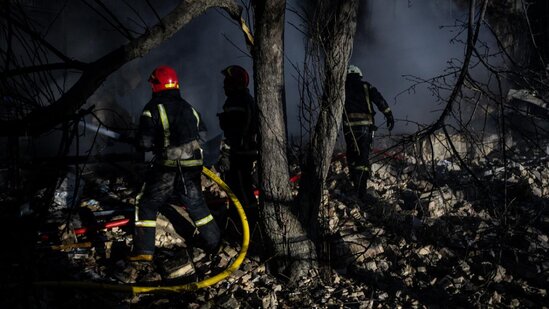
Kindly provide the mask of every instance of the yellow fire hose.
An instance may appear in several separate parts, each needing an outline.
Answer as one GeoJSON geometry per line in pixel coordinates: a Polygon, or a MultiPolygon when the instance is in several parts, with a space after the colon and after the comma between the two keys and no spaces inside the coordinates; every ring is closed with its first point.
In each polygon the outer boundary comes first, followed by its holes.
{"type": "Polygon", "coordinates": [[[162,286],[142,286],[132,285],[112,284],[92,282],[72,281],[51,281],[35,282],[34,285],[40,287],[55,287],[78,288],[103,289],[120,292],[130,292],[136,294],[162,292],[175,292],[192,291],[210,286],[217,283],[226,278],[239,268],[246,255],[249,243],[249,227],[245,213],[240,203],[234,194],[226,184],[214,173],[205,167],[203,167],[203,174],[204,174],[219,185],[228,195],[233,202],[237,210],[240,217],[243,231],[243,238],[241,248],[239,253],[231,265],[222,272],[214,276],[195,283],[190,283],[182,285],[162,286]]]}

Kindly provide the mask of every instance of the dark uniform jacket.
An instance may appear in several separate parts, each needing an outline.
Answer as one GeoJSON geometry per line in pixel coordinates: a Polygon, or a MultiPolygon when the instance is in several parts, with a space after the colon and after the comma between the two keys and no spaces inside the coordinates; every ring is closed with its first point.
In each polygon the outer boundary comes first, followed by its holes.
{"type": "Polygon", "coordinates": [[[372,104],[373,102],[382,113],[387,114],[390,110],[389,106],[377,89],[367,82],[361,80],[361,77],[357,74],[348,74],[346,82],[346,89],[345,112],[343,116],[344,123],[348,125],[374,125],[374,118],[375,112],[372,104]]]}
{"type": "MultiPolygon", "coordinates": [[[[205,131],[206,129],[202,122],[199,114],[188,102],[181,98],[178,88],[155,93],[152,98],[145,106],[140,120],[139,129],[139,138],[141,147],[146,150],[152,150],[157,158],[167,159],[169,153],[186,145],[192,145],[190,151],[193,152],[193,157],[199,156],[195,152],[199,146],[198,142],[199,138],[199,131],[205,131]]],[[[190,159],[189,155],[182,155],[171,159],[190,159]]]]}
{"type": "Polygon", "coordinates": [[[223,113],[219,113],[220,126],[231,149],[240,150],[250,150],[256,148],[256,138],[258,130],[258,121],[257,109],[253,98],[250,94],[248,89],[244,90],[231,96],[228,96],[223,107],[223,113]]]}

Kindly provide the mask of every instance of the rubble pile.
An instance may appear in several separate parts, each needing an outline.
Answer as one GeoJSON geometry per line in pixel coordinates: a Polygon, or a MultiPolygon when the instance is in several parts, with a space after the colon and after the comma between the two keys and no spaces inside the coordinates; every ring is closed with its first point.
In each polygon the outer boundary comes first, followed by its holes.
{"type": "MultiPolygon", "coordinates": [[[[436,162],[418,162],[413,158],[405,156],[397,160],[388,159],[373,164],[373,174],[369,182],[370,198],[361,201],[353,191],[344,159],[335,160],[330,168],[321,217],[327,253],[322,262],[320,278],[306,278],[289,285],[268,272],[265,256],[253,249],[239,269],[227,279],[211,287],[190,293],[144,295],[134,296],[105,291],[72,290],[74,297],[67,299],[65,290],[39,289],[19,296],[47,307],[81,307],[82,303],[110,308],[180,306],[192,308],[245,308],[346,307],[355,308],[449,306],[544,307],[548,302],[547,288],[549,277],[549,157],[533,161],[511,156],[505,166],[501,160],[477,161],[466,168],[447,159],[436,162]]],[[[48,223],[41,227],[32,261],[12,262],[3,283],[55,280],[78,280],[121,283],[115,274],[131,246],[131,224],[124,221],[133,217],[133,207],[139,187],[120,177],[102,178],[91,174],[82,178],[82,188],[68,185],[75,177],[69,175],[55,193],[54,205],[50,210],[48,223]],[[79,200],[74,209],[67,201],[79,200]]],[[[237,256],[241,240],[227,236],[222,250],[214,257],[193,246],[193,228],[182,206],[171,203],[160,214],[157,221],[155,268],[165,284],[195,282],[223,271],[237,256]]],[[[226,220],[227,196],[211,182],[203,179],[206,200],[217,203],[212,209],[216,218],[226,220]]],[[[4,304],[14,308],[20,305],[16,298],[4,298],[4,304]]]]}
{"type": "Polygon", "coordinates": [[[338,241],[332,242],[335,249],[333,260],[345,262],[337,269],[366,284],[371,295],[363,301],[404,306],[446,304],[450,303],[461,306],[476,304],[515,307],[537,307],[547,303],[548,266],[549,200],[549,157],[531,161],[515,156],[505,167],[498,159],[470,166],[474,176],[457,164],[446,160],[420,165],[411,157],[399,162],[382,162],[373,164],[374,175],[369,184],[378,201],[369,204],[356,200],[347,181],[341,181],[341,174],[348,171],[338,162],[332,165],[331,188],[332,193],[329,208],[328,230],[338,241]],[[473,177],[477,177],[489,193],[485,196],[473,177]]]}

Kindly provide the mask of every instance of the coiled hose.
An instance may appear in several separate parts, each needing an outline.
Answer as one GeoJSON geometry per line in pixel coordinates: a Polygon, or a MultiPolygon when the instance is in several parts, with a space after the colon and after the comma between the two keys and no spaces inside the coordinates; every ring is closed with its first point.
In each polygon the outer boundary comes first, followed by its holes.
{"type": "Polygon", "coordinates": [[[49,281],[35,282],[33,286],[42,287],[75,288],[92,289],[101,289],[119,292],[130,292],[134,294],[166,292],[176,292],[192,291],[213,285],[225,279],[238,269],[246,255],[249,243],[249,225],[243,208],[237,198],[227,185],[217,175],[207,168],[203,167],[202,173],[219,185],[227,194],[237,209],[242,224],[243,236],[241,248],[239,253],[234,261],[222,272],[212,277],[207,278],[199,282],[185,284],[181,285],[161,286],[145,286],[101,283],[94,282],[72,281],[49,281]]]}

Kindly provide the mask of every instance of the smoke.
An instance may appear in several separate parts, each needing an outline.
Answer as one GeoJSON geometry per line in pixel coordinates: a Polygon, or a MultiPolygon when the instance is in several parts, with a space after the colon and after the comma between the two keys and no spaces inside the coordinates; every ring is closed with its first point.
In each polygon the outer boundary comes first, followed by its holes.
{"type": "MultiPolygon", "coordinates": [[[[452,61],[454,65],[459,65],[463,58],[465,51],[466,32],[462,32],[458,21],[466,21],[468,17],[466,9],[452,1],[445,0],[425,1],[379,0],[362,1],[358,15],[358,23],[351,63],[361,68],[364,74],[364,78],[380,91],[388,102],[397,121],[393,133],[412,133],[418,129],[417,124],[427,125],[437,119],[444,105],[433,94],[427,85],[419,85],[411,91],[405,91],[414,84],[405,76],[415,76],[425,80],[443,74],[452,61]]],[[[300,17],[292,11],[287,13],[287,22],[292,25],[286,26],[286,82],[289,131],[295,134],[299,128],[298,113],[299,92],[295,78],[297,73],[291,64],[302,64],[304,57],[305,38],[300,30],[296,29],[293,25],[300,25],[300,17]]],[[[384,133],[384,116],[377,112],[376,122],[384,133]]],[[[477,75],[482,81],[487,72],[475,69],[472,74],[477,75]]],[[[300,1],[289,1],[289,7],[293,9],[299,8],[300,1]]],[[[487,34],[481,31],[481,40],[490,41],[487,34]]],[[[496,44],[488,43],[490,47],[496,44]]],[[[442,92],[443,97],[448,94],[442,92]]]]}
{"type": "MultiPolygon", "coordinates": [[[[389,103],[397,120],[395,131],[399,133],[416,131],[417,127],[402,120],[427,124],[437,118],[440,106],[427,87],[417,87],[414,92],[396,96],[412,84],[403,75],[412,75],[427,79],[441,74],[448,65],[448,60],[453,58],[462,59],[465,45],[450,42],[456,34],[451,28],[439,28],[446,25],[453,25],[456,19],[466,19],[466,12],[452,1],[444,0],[427,1],[371,0],[362,4],[352,58],[351,62],[362,69],[366,80],[373,84],[384,96],[389,103]]],[[[146,78],[157,65],[169,65],[175,68],[180,78],[182,96],[200,112],[208,129],[208,138],[221,133],[216,115],[220,111],[225,98],[223,91],[221,70],[231,64],[241,65],[251,73],[253,61],[238,48],[247,51],[241,30],[226,14],[217,10],[210,10],[203,15],[195,19],[173,37],[154,49],[144,57],[128,63],[109,77],[88,101],[87,106],[94,104],[101,107],[116,106],[115,110],[126,110],[127,122],[136,125],[143,107],[152,95],[146,78]]],[[[72,58],[87,61],[94,60],[124,43],[124,38],[109,25],[78,1],[70,1],[50,31],[48,37],[72,58]]],[[[288,10],[285,38],[286,94],[289,134],[297,134],[299,129],[298,114],[299,95],[297,74],[292,64],[302,65],[304,59],[305,39],[302,33],[289,24],[300,25],[299,17],[288,10]]],[[[136,24],[137,16],[122,2],[108,2],[109,6],[125,24],[136,24]]],[[[150,25],[158,22],[144,2],[132,3],[137,11],[147,13],[140,16],[150,25]]],[[[178,1],[164,1],[154,4],[162,17],[176,5],[178,1]]],[[[295,8],[299,4],[299,0],[290,0],[288,5],[295,8]]],[[[385,120],[378,112],[377,123],[382,124],[385,120]]],[[[54,3],[58,6],[65,2],[59,1],[54,3]]]]}
{"type": "MultiPolygon", "coordinates": [[[[251,72],[252,66],[251,58],[246,57],[242,52],[235,48],[233,44],[246,50],[243,35],[237,26],[229,19],[225,13],[218,10],[209,10],[203,15],[195,19],[178,33],[143,57],[126,64],[121,70],[110,76],[96,95],[99,98],[106,96],[111,96],[130,113],[134,124],[136,124],[144,106],[151,97],[151,91],[147,79],[154,68],[160,65],[170,65],[178,72],[182,96],[200,112],[205,123],[208,128],[208,136],[214,136],[220,133],[216,113],[220,111],[225,98],[223,90],[223,77],[220,71],[231,64],[239,64],[251,72]]],[[[169,11],[168,7],[162,11],[169,11]]],[[[94,103],[92,98],[89,103],[94,103]]]]}
{"type": "MultiPolygon", "coordinates": [[[[252,60],[244,54],[247,50],[241,30],[223,11],[210,9],[206,13],[190,22],[186,27],[142,58],[133,60],[108,77],[103,84],[88,100],[84,108],[94,105],[99,110],[100,118],[112,127],[120,129],[131,127],[136,127],[144,105],[151,99],[151,91],[147,79],[154,68],[160,65],[170,65],[178,72],[182,96],[200,112],[208,130],[208,137],[213,137],[221,132],[216,114],[220,111],[225,99],[221,70],[229,65],[238,64],[252,72],[252,60]],[[243,50],[236,49],[235,45],[243,50]]],[[[79,1],[69,1],[50,28],[47,39],[71,58],[84,61],[93,61],[127,42],[123,36],[91,10],[79,1]]],[[[133,9],[141,13],[139,18],[124,2],[106,2],[113,13],[126,25],[134,25],[136,31],[141,17],[150,27],[159,21],[144,1],[132,1],[133,9]]],[[[66,2],[62,1],[48,1],[35,3],[35,14],[43,25],[48,25],[66,2]]],[[[55,146],[50,142],[57,139],[58,133],[44,138],[35,140],[35,144],[40,151],[51,155],[55,153],[55,146]]],[[[164,1],[154,4],[160,16],[165,16],[179,1],[164,1]]],[[[81,142],[81,149],[87,149],[93,139],[93,135],[89,131],[81,142]]],[[[112,146],[105,150],[110,152],[114,150],[112,146]]]]}
{"type": "MultiPolygon", "coordinates": [[[[374,85],[382,94],[388,102],[396,119],[407,120],[417,123],[428,124],[437,118],[441,107],[426,86],[417,87],[414,92],[397,95],[412,85],[404,76],[411,75],[426,79],[442,74],[448,66],[448,61],[453,58],[463,59],[464,45],[450,42],[456,34],[451,28],[440,27],[454,25],[456,19],[466,20],[467,16],[465,11],[457,7],[453,1],[393,1],[371,0],[361,11],[351,62],[363,70],[364,78],[374,85]]],[[[414,132],[418,127],[405,121],[397,121],[395,133],[414,132]]],[[[379,113],[376,118],[378,123],[383,122],[383,118],[379,113]]]]}

